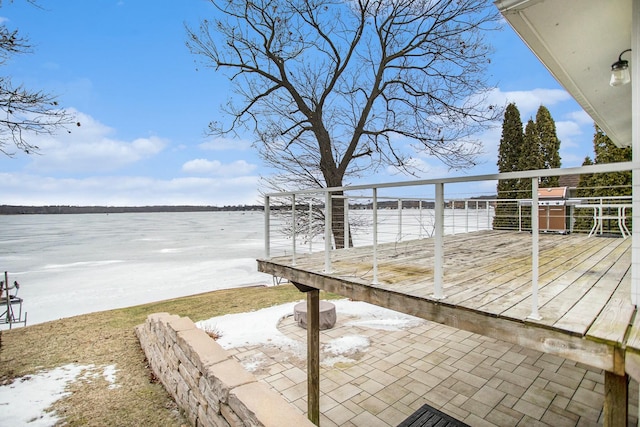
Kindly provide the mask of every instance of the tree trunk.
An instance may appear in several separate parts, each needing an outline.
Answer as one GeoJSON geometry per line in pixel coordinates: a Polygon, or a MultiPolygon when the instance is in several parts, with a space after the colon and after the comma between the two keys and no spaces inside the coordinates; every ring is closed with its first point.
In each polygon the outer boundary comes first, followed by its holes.
{"type": "MultiPolygon", "coordinates": [[[[347,242],[345,238],[347,234],[346,231],[349,225],[345,223],[345,205],[343,197],[344,193],[343,191],[336,191],[331,194],[332,198],[331,205],[331,225],[335,248],[340,249],[353,246],[350,232],[348,240],[347,242]]],[[[328,179],[325,177],[328,188],[337,187],[342,187],[342,179],[340,178],[328,179]]]]}
{"type": "Polygon", "coordinates": [[[344,192],[333,193],[331,218],[332,230],[336,250],[352,246],[352,240],[349,232],[349,245],[345,245],[346,237],[346,231],[349,224],[345,224],[345,218],[344,199],[341,198],[344,192]]]}
{"type": "MultiPolygon", "coordinates": [[[[338,166],[335,162],[333,157],[331,139],[328,132],[321,126],[322,132],[316,132],[321,156],[320,161],[320,169],[324,177],[327,188],[343,187],[343,177],[344,173],[340,171],[338,166]]],[[[340,249],[345,248],[345,231],[344,210],[344,201],[341,196],[345,195],[342,191],[332,192],[331,209],[331,225],[335,248],[340,249]]],[[[326,215],[330,215],[327,211],[326,215]]]]}

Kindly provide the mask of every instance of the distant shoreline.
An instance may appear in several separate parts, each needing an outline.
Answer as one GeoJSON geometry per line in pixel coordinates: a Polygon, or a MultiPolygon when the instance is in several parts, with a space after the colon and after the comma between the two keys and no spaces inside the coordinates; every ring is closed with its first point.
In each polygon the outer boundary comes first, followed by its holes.
{"type": "MultiPolygon", "coordinates": [[[[127,206],[81,206],[59,205],[33,206],[11,205],[0,205],[0,215],[45,214],[68,214],[133,213],[174,212],[229,212],[238,211],[242,212],[251,211],[264,211],[264,205],[230,205],[224,206],[180,205],[127,206]]],[[[469,205],[469,209],[483,209],[497,197],[493,196],[485,196],[473,197],[469,199],[477,202],[475,206],[469,205]]],[[[381,201],[377,203],[379,209],[398,209],[398,201],[381,201]]],[[[404,200],[403,208],[419,208],[421,204],[416,200],[404,200]]],[[[371,203],[349,205],[354,209],[372,209],[371,203]]],[[[427,209],[434,209],[434,201],[424,201],[421,206],[427,209]]],[[[270,209],[274,210],[285,209],[290,209],[290,205],[271,205],[270,209]]],[[[460,202],[453,202],[457,208],[461,208],[460,202]]],[[[301,205],[297,205],[299,210],[301,205]]]]}
{"type": "Polygon", "coordinates": [[[152,206],[74,206],[62,205],[32,206],[0,205],[0,215],[48,214],[94,214],[107,213],[139,213],[162,212],[208,212],[231,211],[263,211],[263,206],[258,205],[216,206],[179,205],[179,206],[166,205],[152,206]]]}

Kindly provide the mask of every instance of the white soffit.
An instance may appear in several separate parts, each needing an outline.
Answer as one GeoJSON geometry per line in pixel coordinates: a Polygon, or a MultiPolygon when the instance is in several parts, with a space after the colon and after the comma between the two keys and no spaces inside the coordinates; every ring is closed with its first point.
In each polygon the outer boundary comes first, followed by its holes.
{"type": "MultiPolygon", "coordinates": [[[[510,25],[559,82],[618,146],[631,146],[631,84],[617,87],[609,86],[611,64],[617,61],[621,52],[631,47],[632,15],[632,0],[496,0],[495,4],[510,25]]],[[[631,51],[622,56],[631,63],[631,51]]]]}

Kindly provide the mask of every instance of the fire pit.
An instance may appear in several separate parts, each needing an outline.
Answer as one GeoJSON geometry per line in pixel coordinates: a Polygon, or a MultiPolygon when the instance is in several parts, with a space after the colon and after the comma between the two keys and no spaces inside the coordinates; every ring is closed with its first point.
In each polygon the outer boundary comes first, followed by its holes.
{"type": "MultiPolygon", "coordinates": [[[[320,330],[330,329],[336,324],[336,314],[335,305],[326,301],[319,301],[320,315],[320,330]]],[[[300,327],[306,329],[307,325],[307,302],[300,302],[294,306],[294,319],[300,327]]]]}

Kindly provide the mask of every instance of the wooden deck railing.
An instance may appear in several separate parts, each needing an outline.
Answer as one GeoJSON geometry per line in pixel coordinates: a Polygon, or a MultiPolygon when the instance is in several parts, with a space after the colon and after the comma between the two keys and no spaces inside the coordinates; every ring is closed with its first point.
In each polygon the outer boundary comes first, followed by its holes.
{"type": "MultiPolygon", "coordinates": [[[[324,272],[331,273],[331,252],[337,248],[370,245],[374,285],[377,281],[378,262],[377,249],[380,243],[427,237],[435,238],[433,298],[443,299],[444,255],[444,234],[492,229],[498,203],[512,203],[515,207],[513,230],[531,231],[532,291],[531,318],[538,318],[538,240],[539,226],[538,209],[530,209],[523,215],[522,205],[539,206],[538,185],[541,177],[631,171],[639,168],[632,161],[572,168],[552,169],[388,183],[265,194],[265,257],[284,255],[290,256],[294,265],[301,252],[311,252],[319,249],[325,252],[324,272]],[[499,179],[531,180],[531,191],[525,199],[495,199],[469,195],[469,189],[473,183],[496,184],[499,179]]],[[[581,198],[580,204],[606,205],[613,198],[581,198]]],[[[637,208],[632,211],[640,214],[640,201],[638,196],[632,199],[626,196],[623,202],[637,208]]],[[[580,231],[589,232],[589,228],[580,231]]]]}

